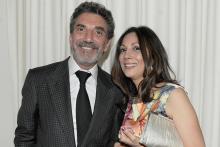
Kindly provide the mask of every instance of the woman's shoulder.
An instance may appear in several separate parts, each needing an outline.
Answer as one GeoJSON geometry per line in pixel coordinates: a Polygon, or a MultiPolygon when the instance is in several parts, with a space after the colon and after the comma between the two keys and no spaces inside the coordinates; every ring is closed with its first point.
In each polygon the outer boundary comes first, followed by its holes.
{"type": "Polygon", "coordinates": [[[176,88],[176,89],[172,91],[169,95],[168,99],[167,100],[165,110],[166,108],[166,112],[172,119],[178,112],[178,114],[183,112],[186,111],[191,110],[193,109],[189,98],[187,92],[183,89],[185,88],[176,88]]]}
{"type": "Polygon", "coordinates": [[[170,87],[177,88],[185,88],[179,84],[175,83],[168,82],[164,82],[162,83],[158,83],[162,90],[164,87],[165,89],[169,87],[172,88],[170,87]]]}
{"type": "Polygon", "coordinates": [[[175,95],[179,93],[183,93],[183,92],[185,93],[184,87],[180,85],[172,83],[158,83],[156,87],[153,92],[153,99],[148,105],[148,107],[152,107],[153,109],[151,110],[161,112],[165,112],[166,106],[168,99],[170,99],[170,96],[174,94],[175,95]]]}
{"type": "Polygon", "coordinates": [[[170,87],[166,89],[170,89],[169,93],[169,97],[172,97],[176,95],[180,96],[184,96],[187,95],[187,92],[183,86],[176,84],[171,83],[167,83],[165,87],[170,87]]]}
{"type": "Polygon", "coordinates": [[[184,87],[180,85],[173,83],[168,83],[162,82],[164,83],[158,83],[156,86],[156,88],[154,88],[153,93],[153,99],[159,99],[163,96],[169,96],[171,92],[172,92],[176,89],[183,89],[184,91],[184,87]]]}

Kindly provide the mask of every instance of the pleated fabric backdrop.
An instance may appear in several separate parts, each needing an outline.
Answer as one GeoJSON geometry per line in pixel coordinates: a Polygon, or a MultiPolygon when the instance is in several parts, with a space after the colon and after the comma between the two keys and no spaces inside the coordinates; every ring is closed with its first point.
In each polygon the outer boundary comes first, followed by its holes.
{"type": "MultiPolygon", "coordinates": [[[[131,26],[146,25],[153,29],[159,37],[167,50],[170,62],[176,74],[178,79],[188,92],[191,102],[196,110],[205,139],[207,147],[215,147],[220,146],[220,98],[219,100],[220,92],[220,57],[220,39],[220,0],[93,0],[103,4],[112,11],[116,25],[115,36],[113,42],[112,48],[102,66],[107,72],[110,72],[115,51],[115,45],[121,33],[127,28],[131,26]]],[[[21,89],[28,69],[58,61],[65,59],[70,53],[68,38],[69,36],[69,19],[75,7],[83,1],[81,0],[1,0],[6,14],[5,20],[7,24],[7,47],[9,58],[8,62],[12,87],[10,91],[12,93],[11,102],[13,109],[7,110],[12,112],[13,116],[13,131],[16,126],[16,115],[21,103],[21,89]]],[[[9,136],[11,142],[13,135],[9,136]]],[[[4,100],[5,99],[1,99],[1,104],[4,100]]]]}

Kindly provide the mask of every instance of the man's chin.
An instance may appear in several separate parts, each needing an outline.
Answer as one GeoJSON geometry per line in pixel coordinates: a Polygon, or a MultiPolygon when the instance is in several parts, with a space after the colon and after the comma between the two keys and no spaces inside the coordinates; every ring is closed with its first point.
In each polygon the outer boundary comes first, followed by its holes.
{"type": "Polygon", "coordinates": [[[97,62],[97,60],[91,60],[91,58],[89,59],[85,58],[87,59],[84,58],[82,61],[82,57],[81,59],[79,59],[78,58],[77,63],[85,66],[92,66],[96,64],[97,62]]]}

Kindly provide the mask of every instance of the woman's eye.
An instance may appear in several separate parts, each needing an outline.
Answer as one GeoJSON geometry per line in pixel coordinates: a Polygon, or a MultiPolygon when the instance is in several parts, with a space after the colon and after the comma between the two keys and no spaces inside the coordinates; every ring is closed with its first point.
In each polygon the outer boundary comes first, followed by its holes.
{"type": "Polygon", "coordinates": [[[127,50],[124,48],[120,48],[120,53],[125,52],[127,50]]]}
{"type": "Polygon", "coordinates": [[[135,46],[134,49],[135,50],[140,50],[140,47],[139,46],[135,46]]]}

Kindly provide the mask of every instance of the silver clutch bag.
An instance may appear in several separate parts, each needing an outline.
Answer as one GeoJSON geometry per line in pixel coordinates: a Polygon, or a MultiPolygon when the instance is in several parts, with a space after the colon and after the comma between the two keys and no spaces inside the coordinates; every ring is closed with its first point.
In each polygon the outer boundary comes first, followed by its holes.
{"type": "Polygon", "coordinates": [[[149,115],[148,122],[147,122],[143,131],[140,137],[140,143],[148,147],[183,147],[183,144],[181,139],[176,129],[172,120],[160,114],[158,114],[151,112],[149,115]]]}

